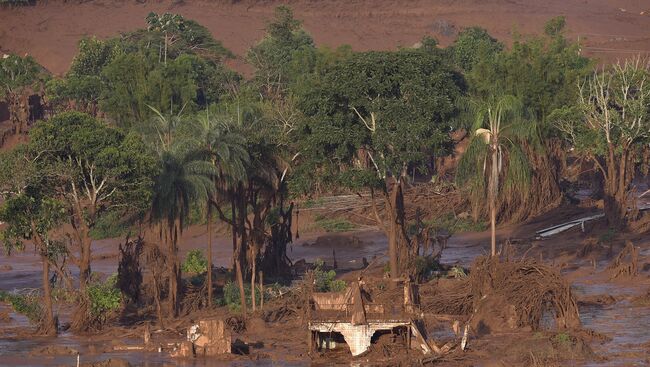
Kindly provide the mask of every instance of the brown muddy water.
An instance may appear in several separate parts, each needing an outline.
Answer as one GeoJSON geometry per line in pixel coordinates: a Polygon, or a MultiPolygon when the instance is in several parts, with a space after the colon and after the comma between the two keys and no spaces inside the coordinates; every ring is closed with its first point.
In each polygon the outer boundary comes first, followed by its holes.
{"type": "MultiPolygon", "coordinates": [[[[66,333],[54,338],[29,337],[21,338],[21,329],[28,329],[28,322],[25,317],[11,313],[11,322],[0,326],[0,366],[75,366],[77,361],[77,354],[52,356],[34,355],[33,351],[49,346],[67,347],[80,352],[81,363],[96,362],[116,357],[138,366],[159,366],[166,365],[189,366],[306,366],[308,362],[295,362],[272,360],[242,361],[224,361],[197,359],[185,360],[172,359],[168,352],[118,351],[103,353],[92,352],[106,349],[107,344],[118,343],[122,345],[137,344],[142,340],[127,339],[96,341],[66,333]]],[[[581,307],[581,318],[583,326],[611,337],[609,341],[592,343],[592,349],[605,359],[579,364],[583,366],[647,366],[650,337],[650,307],[636,306],[628,300],[639,293],[639,288],[629,284],[615,284],[585,276],[573,279],[573,287],[578,296],[600,295],[609,294],[620,300],[610,305],[592,305],[581,307]]],[[[366,230],[319,240],[316,236],[303,238],[289,249],[289,256],[294,260],[303,258],[310,262],[318,258],[331,262],[335,257],[342,271],[362,268],[363,256],[369,261],[376,257],[383,258],[388,244],[382,233],[372,230],[366,230]],[[350,245],[339,237],[357,236],[356,245],[350,245]]],[[[10,265],[13,270],[0,272],[0,290],[10,291],[15,289],[38,288],[40,280],[40,265],[34,255],[30,253],[0,258],[0,265],[10,265]]],[[[489,243],[486,234],[465,234],[452,237],[442,259],[444,263],[469,266],[475,257],[486,253],[489,243]]],[[[94,264],[93,271],[110,274],[116,271],[116,258],[107,257],[94,264]]],[[[225,240],[216,242],[223,249],[217,250],[214,261],[217,266],[225,266],[231,261],[227,255],[229,244],[225,240]]],[[[430,335],[437,340],[454,338],[452,332],[444,327],[437,326],[430,330],[430,335]]],[[[112,245],[108,242],[96,241],[97,253],[109,253],[112,245]]],[[[607,265],[599,262],[597,271],[607,265]]],[[[647,255],[647,249],[640,254],[647,255]]]]}

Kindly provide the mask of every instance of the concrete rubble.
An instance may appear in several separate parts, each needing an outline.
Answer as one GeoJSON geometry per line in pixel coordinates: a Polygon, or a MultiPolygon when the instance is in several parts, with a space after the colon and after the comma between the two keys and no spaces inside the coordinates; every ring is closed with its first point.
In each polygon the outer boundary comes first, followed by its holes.
{"type": "Polygon", "coordinates": [[[201,320],[196,324],[189,327],[187,333],[187,341],[182,342],[174,353],[174,357],[184,358],[196,356],[197,357],[209,357],[222,355],[231,353],[232,336],[230,330],[223,320],[213,319],[201,320]]]}

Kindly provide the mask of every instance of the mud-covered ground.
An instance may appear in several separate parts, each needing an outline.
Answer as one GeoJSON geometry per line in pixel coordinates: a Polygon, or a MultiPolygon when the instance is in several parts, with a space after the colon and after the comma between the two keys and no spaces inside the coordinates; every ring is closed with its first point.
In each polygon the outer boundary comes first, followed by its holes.
{"type": "MultiPolygon", "coordinates": [[[[507,226],[499,230],[500,241],[511,239],[518,254],[541,259],[545,263],[560,267],[564,276],[570,281],[578,300],[582,325],[590,331],[586,340],[593,353],[585,359],[584,354],[572,359],[569,355],[567,364],[586,366],[618,366],[647,365],[650,361],[650,332],[646,331],[650,320],[650,301],[645,296],[650,287],[648,255],[650,251],[650,236],[621,233],[612,234],[599,222],[587,224],[584,233],[578,228],[542,241],[531,240],[535,231],[577,216],[588,214],[591,210],[575,208],[562,208],[522,225],[507,226]],[[626,240],[631,240],[639,249],[639,275],[633,278],[612,279],[606,268],[613,258],[623,247],[626,240]],[[599,242],[588,251],[583,251],[584,243],[599,242]]],[[[290,319],[277,323],[266,323],[258,318],[248,321],[247,330],[233,334],[233,339],[248,345],[248,354],[231,356],[218,360],[173,360],[169,354],[171,344],[183,339],[182,329],[192,321],[203,317],[226,316],[224,308],[210,313],[196,313],[177,321],[171,328],[179,331],[153,332],[154,350],[146,351],[136,349],[142,344],[142,327],[112,327],[99,334],[79,335],[64,333],[57,338],[32,337],[28,321],[2,304],[0,308],[0,365],[38,366],[43,365],[74,365],[79,351],[81,363],[108,360],[127,361],[134,365],[155,366],[169,364],[190,366],[237,365],[329,365],[333,360],[348,365],[350,361],[371,364],[377,361],[368,356],[353,360],[344,352],[320,355],[314,361],[307,356],[306,331],[298,319],[290,319]]],[[[374,228],[336,234],[306,233],[288,249],[292,260],[304,259],[310,261],[320,258],[330,264],[336,256],[339,277],[354,277],[354,271],[362,268],[364,256],[368,262],[377,257],[382,262],[387,246],[385,236],[374,228]]],[[[497,366],[513,364],[514,356],[543,351],[547,341],[553,339],[553,332],[519,331],[478,336],[471,334],[468,351],[442,360],[437,365],[450,366],[497,366]]],[[[0,290],[39,288],[40,266],[35,255],[28,252],[0,258],[0,290]]],[[[442,258],[443,263],[469,267],[475,258],[488,252],[489,232],[457,234],[451,238],[442,258]]],[[[116,245],[119,239],[95,241],[95,253],[100,259],[93,263],[93,271],[108,274],[116,273],[117,261],[116,245]]],[[[429,335],[439,344],[457,339],[451,330],[452,319],[426,316],[429,335]]],[[[181,258],[191,248],[204,248],[206,242],[205,229],[193,226],[182,237],[181,258]]],[[[217,266],[229,266],[231,245],[227,237],[215,236],[216,249],[213,260],[217,266]]],[[[69,317],[69,309],[58,309],[62,323],[69,317]]]]}

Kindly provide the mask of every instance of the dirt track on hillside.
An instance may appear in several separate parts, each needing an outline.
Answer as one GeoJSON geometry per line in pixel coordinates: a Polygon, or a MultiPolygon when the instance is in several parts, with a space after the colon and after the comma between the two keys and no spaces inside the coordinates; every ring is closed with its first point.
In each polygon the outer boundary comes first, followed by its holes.
{"type": "MultiPolygon", "coordinates": [[[[60,75],[67,70],[76,50],[78,39],[92,34],[104,38],[145,26],[145,17],[150,11],[179,13],[208,27],[215,37],[241,57],[247,49],[263,36],[265,25],[272,15],[274,7],[282,3],[288,3],[319,45],[334,47],[349,43],[355,50],[384,50],[413,45],[425,35],[435,36],[443,45],[450,43],[462,27],[478,25],[486,28],[499,39],[510,42],[514,33],[529,34],[542,32],[543,25],[549,18],[559,15],[567,16],[569,37],[582,40],[584,53],[608,61],[640,53],[650,55],[650,2],[642,0],[423,0],[397,1],[382,0],[266,1],[187,1],[179,5],[179,1],[113,1],[107,0],[63,2],[64,1],[40,1],[37,6],[0,10],[0,51],[32,55],[51,72],[60,75]]],[[[231,63],[240,71],[250,71],[239,58],[231,63]]]]}

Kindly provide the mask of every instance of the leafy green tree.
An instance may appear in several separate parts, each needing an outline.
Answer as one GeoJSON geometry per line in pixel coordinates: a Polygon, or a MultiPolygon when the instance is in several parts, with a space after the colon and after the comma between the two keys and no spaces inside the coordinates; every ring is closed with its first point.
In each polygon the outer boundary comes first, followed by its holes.
{"type": "Polygon", "coordinates": [[[457,178],[458,182],[469,187],[469,191],[472,196],[478,196],[482,199],[486,198],[489,204],[489,213],[491,228],[491,255],[496,256],[496,227],[498,199],[499,195],[520,195],[525,199],[530,183],[530,167],[525,153],[521,148],[522,141],[531,141],[532,124],[522,124],[523,107],[520,101],[510,95],[493,97],[478,104],[475,109],[476,119],[472,128],[473,136],[470,142],[470,146],[462,157],[458,169],[457,178]],[[484,184],[487,177],[487,188],[484,184]]]}
{"type": "Polygon", "coordinates": [[[293,188],[305,192],[320,187],[344,186],[350,188],[366,187],[371,189],[372,199],[375,204],[375,190],[379,188],[385,200],[387,219],[376,218],[388,237],[392,278],[397,278],[407,270],[417,246],[412,246],[404,222],[403,191],[408,170],[412,168],[423,170],[431,153],[443,152],[450,129],[450,120],[456,113],[455,103],[461,92],[460,79],[439,56],[415,50],[404,50],[399,52],[373,52],[359,53],[324,68],[313,76],[311,87],[301,96],[299,105],[306,118],[296,131],[296,140],[299,145],[299,165],[294,173],[293,188]]]}
{"type": "Polygon", "coordinates": [[[43,292],[42,313],[40,323],[40,332],[47,335],[55,335],[57,331],[56,320],[53,313],[50,278],[50,267],[56,260],[61,251],[65,251],[61,242],[54,238],[53,231],[59,227],[65,216],[65,210],[62,203],[45,195],[43,191],[47,191],[40,176],[36,171],[33,163],[34,155],[23,146],[19,146],[13,150],[2,154],[0,160],[4,173],[0,178],[0,186],[5,200],[0,208],[0,221],[5,223],[0,233],[0,238],[8,255],[14,250],[23,250],[25,239],[33,242],[42,262],[42,284],[43,292]]]}
{"type": "Polygon", "coordinates": [[[28,100],[31,94],[39,93],[46,76],[41,66],[30,56],[21,57],[16,55],[10,54],[0,59],[0,97],[7,101],[9,108],[10,120],[14,134],[21,134],[25,132],[29,121],[30,113],[29,104],[28,100]]]}
{"type": "Polygon", "coordinates": [[[172,315],[178,316],[180,309],[181,270],[178,255],[178,240],[187,224],[192,204],[207,202],[212,186],[211,178],[213,169],[209,162],[196,158],[193,151],[178,150],[163,151],[159,159],[160,171],[155,180],[151,209],[151,221],[158,224],[160,229],[160,238],[166,243],[169,268],[169,283],[168,298],[172,315]]]}
{"type": "Polygon", "coordinates": [[[139,30],[126,35],[130,48],[136,48],[142,51],[146,49],[154,51],[158,56],[158,62],[166,63],[168,58],[175,58],[185,53],[199,56],[208,61],[219,63],[226,58],[233,58],[233,54],[223,46],[221,42],[214,39],[208,29],[193,21],[176,14],[167,13],[159,14],[152,12],[146,17],[147,30],[139,30]]]}
{"type": "Polygon", "coordinates": [[[249,50],[246,57],[247,61],[255,68],[254,82],[261,90],[264,95],[271,97],[279,96],[285,94],[289,85],[295,82],[298,74],[303,73],[309,69],[309,64],[297,64],[292,61],[299,58],[305,62],[315,51],[314,42],[310,35],[301,28],[301,22],[294,18],[291,8],[284,6],[280,6],[275,9],[275,19],[268,24],[266,37],[249,50]]]}
{"type": "Polygon", "coordinates": [[[462,70],[471,71],[476,64],[483,60],[489,60],[504,49],[503,44],[491,36],[485,29],[478,27],[471,27],[461,31],[455,41],[446,51],[450,53],[453,59],[455,64],[459,66],[462,70]]]}
{"type": "Polygon", "coordinates": [[[47,179],[47,185],[53,192],[53,197],[63,203],[67,213],[66,220],[69,224],[72,232],[72,243],[78,248],[79,256],[72,259],[80,271],[80,289],[85,295],[85,288],[90,280],[92,253],[90,232],[101,216],[115,209],[126,215],[137,215],[142,213],[150,201],[153,177],[156,171],[153,159],[137,136],[130,134],[126,135],[85,114],[77,112],[66,112],[55,116],[49,120],[40,122],[30,132],[30,150],[37,152],[35,162],[37,168],[47,179]]]}
{"type": "MultiPolygon", "coordinates": [[[[215,175],[214,179],[215,185],[214,194],[227,192],[246,175],[246,165],[249,161],[249,156],[246,150],[246,142],[244,137],[234,131],[228,121],[221,120],[222,116],[210,114],[210,109],[206,109],[205,114],[200,113],[195,123],[190,126],[196,140],[194,145],[203,150],[214,167],[215,175]]],[[[207,277],[208,289],[208,306],[212,307],[212,232],[213,210],[211,201],[217,201],[213,194],[207,202],[207,219],[206,223],[208,236],[208,273],[207,277]]]]}
{"type": "Polygon", "coordinates": [[[60,110],[67,110],[76,109],[87,113],[93,116],[97,116],[99,112],[99,102],[103,86],[102,73],[103,69],[119,55],[123,53],[122,47],[117,39],[113,39],[104,41],[94,37],[90,38],[83,38],[79,43],[79,52],[75,57],[65,78],[54,78],[48,81],[46,85],[47,96],[50,103],[60,110]]]}
{"type": "MultiPolygon", "coordinates": [[[[530,195],[521,201],[522,194],[500,196],[497,219],[514,221],[522,220],[541,213],[560,204],[562,197],[560,182],[565,175],[563,171],[565,166],[567,149],[563,146],[557,128],[547,120],[553,111],[574,105],[579,93],[578,86],[591,69],[592,62],[579,54],[579,45],[568,41],[564,36],[560,24],[555,24],[555,33],[523,40],[516,38],[511,50],[505,50],[489,58],[480,59],[472,69],[465,74],[469,88],[468,98],[479,103],[501,95],[511,95],[520,100],[528,119],[522,121],[522,129],[536,129],[534,140],[542,144],[533,144],[531,140],[522,141],[522,148],[526,154],[531,170],[529,191],[530,195]]],[[[486,197],[474,196],[473,208],[487,207],[486,197]]],[[[470,110],[469,117],[462,119],[467,122],[466,128],[471,127],[476,115],[470,110]]],[[[481,215],[490,213],[483,211],[481,215]]]]}
{"type": "Polygon", "coordinates": [[[631,197],[631,183],[636,173],[641,150],[650,140],[650,89],[647,85],[650,81],[650,64],[646,61],[638,58],[616,64],[600,72],[594,72],[581,87],[577,108],[567,108],[552,115],[558,127],[576,150],[590,160],[602,176],[605,196],[604,201],[606,218],[612,227],[620,227],[626,223],[630,201],[635,199],[631,197]]]}

